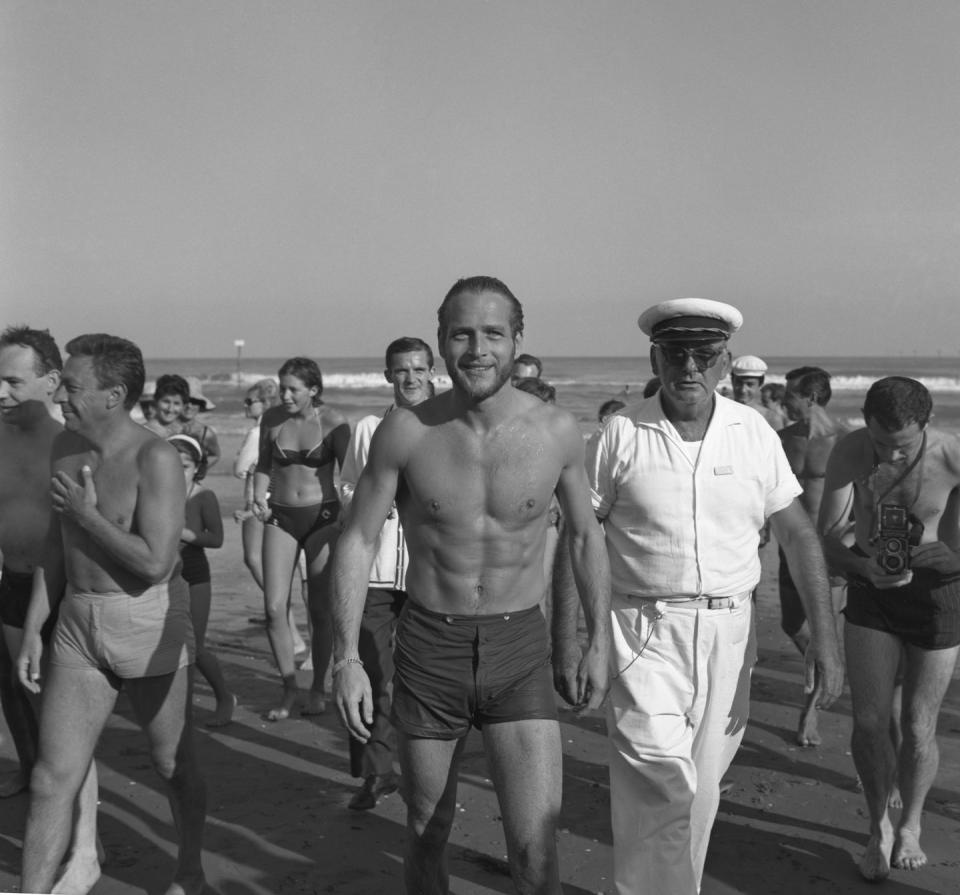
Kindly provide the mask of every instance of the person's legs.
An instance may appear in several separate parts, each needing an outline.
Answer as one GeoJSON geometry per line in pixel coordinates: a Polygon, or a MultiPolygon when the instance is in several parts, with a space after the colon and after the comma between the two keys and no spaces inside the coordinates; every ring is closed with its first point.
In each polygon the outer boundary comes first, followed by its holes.
{"type": "Polygon", "coordinates": [[[559,726],[555,720],[523,720],[485,725],[483,735],[493,781],[500,805],[511,872],[517,891],[523,895],[557,895],[561,892],[556,843],[556,828],[560,812],[562,789],[562,753],[559,726]]]}
{"type": "Polygon", "coordinates": [[[178,861],[173,881],[164,895],[198,895],[204,889],[204,877],[201,863],[202,843],[206,804],[206,788],[197,766],[190,713],[192,669],[188,666],[166,675],[126,680],[125,684],[136,718],[149,739],[153,766],[167,785],[170,804],[178,839],[178,861]]]}
{"type": "Polygon", "coordinates": [[[394,672],[392,637],[398,615],[405,597],[404,592],[379,588],[370,588],[367,592],[358,643],[358,653],[369,679],[373,695],[373,719],[369,740],[364,744],[350,736],[349,745],[352,776],[364,778],[364,782],[350,806],[359,809],[373,807],[377,799],[362,796],[368,788],[377,784],[376,780],[368,784],[371,778],[393,776],[393,756],[396,746],[396,736],[390,720],[390,686],[394,672]]]}
{"type": "Polygon", "coordinates": [[[264,524],[255,516],[251,516],[242,523],[241,530],[244,562],[261,592],[264,588],[262,545],[264,533],[264,524]]]}
{"type": "Polygon", "coordinates": [[[651,892],[669,892],[673,895],[692,895],[697,891],[691,846],[691,814],[697,781],[692,755],[693,731],[686,717],[696,698],[692,679],[696,658],[696,614],[649,600],[633,600],[615,595],[613,602],[611,663],[615,669],[607,702],[608,729],[610,740],[610,790],[616,891],[621,895],[651,892]]]}
{"type": "Polygon", "coordinates": [[[68,859],[53,888],[53,895],[86,895],[95,885],[101,874],[100,864],[106,858],[97,835],[98,787],[96,759],[92,759],[76,799],[73,823],[73,834],[68,859]]]}
{"type": "Polygon", "coordinates": [[[296,701],[298,695],[294,662],[293,643],[288,617],[288,609],[293,571],[297,560],[298,544],[291,535],[274,525],[265,525],[264,529],[263,550],[264,596],[268,638],[282,679],[283,689],[283,698],[280,706],[269,711],[266,716],[268,720],[281,720],[288,717],[296,701]]]}
{"type": "Polygon", "coordinates": [[[756,660],[756,639],[753,621],[754,602],[747,598],[731,609],[701,610],[698,618],[697,649],[694,682],[696,697],[688,718],[694,729],[691,753],[696,770],[696,788],[691,809],[691,851],[697,886],[700,887],[711,834],[719,804],[721,779],[729,768],[741,744],[747,725],[750,703],[750,680],[756,660]]]}
{"type": "Polygon", "coordinates": [[[22,629],[3,624],[0,639],[0,703],[21,767],[0,781],[0,799],[15,796],[28,788],[32,768],[36,760],[38,732],[37,720],[26,693],[16,678],[13,662],[19,651],[22,640],[22,629]]]}
{"type": "Polygon", "coordinates": [[[903,685],[902,726],[903,739],[898,764],[903,808],[892,853],[892,865],[898,868],[912,870],[925,865],[927,859],[919,844],[923,804],[936,776],[939,762],[939,754],[936,738],[936,726],[941,704],[950,681],[960,647],[936,650],[926,650],[907,644],[905,673],[903,685]]]}
{"type": "MultiPolygon", "coordinates": [[[[822,738],[819,732],[818,715],[818,708],[824,684],[816,672],[813,691],[806,695],[798,726],[797,743],[803,747],[814,747],[822,744],[822,738]]],[[[843,621],[842,610],[845,602],[846,586],[845,582],[831,585],[831,598],[838,641],[843,642],[843,621]]],[[[809,628],[804,618],[803,626],[793,639],[802,657],[805,657],[807,647],[810,641],[809,628]]]]}
{"type": "Polygon", "coordinates": [[[335,524],[328,524],[312,533],[306,541],[305,550],[308,570],[309,614],[312,623],[311,636],[311,653],[313,668],[313,679],[304,715],[319,714],[325,711],[324,687],[325,678],[332,654],[333,644],[332,618],[330,610],[330,598],[332,563],[332,554],[339,531],[335,524]]]}
{"type": "Polygon", "coordinates": [[[465,740],[441,740],[410,737],[398,730],[398,749],[402,774],[402,789],[407,809],[407,837],[404,861],[404,879],[407,895],[447,895],[449,886],[445,851],[455,813],[459,762],[465,740]]]}
{"type": "Polygon", "coordinates": [[[220,727],[230,723],[237,699],[228,689],[219,663],[215,655],[206,647],[205,636],[209,618],[212,592],[211,582],[208,581],[190,584],[190,608],[195,640],[195,665],[213,689],[217,704],[214,716],[205,723],[208,727],[220,727]]]}
{"type": "Polygon", "coordinates": [[[851,692],[853,719],[851,749],[855,766],[863,787],[870,819],[870,838],[864,855],[859,864],[861,874],[868,880],[882,880],[890,873],[890,857],[893,846],[893,830],[888,814],[888,803],[896,772],[896,760],[889,734],[890,715],[893,689],[901,649],[899,639],[887,632],[851,623],[848,618],[845,627],[845,639],[848,680],[851,692]]]}
{"type": "Polygon", "coordinates": [[[89,774],[96,742],[115,703],[119,685],[116,679],[94,668],[84,669],[52,665],[48,669],[42,697],[38,759],[31,778],[31,795],[24,838],[22,890],[30,892],[49,892],[53,888],[59,866],[69,845],[74,818],[74,806],[85,777],[89,774]]]}

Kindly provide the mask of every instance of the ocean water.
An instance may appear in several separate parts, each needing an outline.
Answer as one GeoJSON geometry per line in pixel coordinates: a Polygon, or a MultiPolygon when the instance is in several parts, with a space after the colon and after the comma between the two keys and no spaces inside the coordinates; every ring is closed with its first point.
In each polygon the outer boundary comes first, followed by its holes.
{"type": "MultiPolygon", "coordinates": [[[[768,357],[767,382],[782,382],[786,372],[800,365],[817,365],[832,374],[833,399],[828,407],[834,415],[856,425],[861,424],[860,410],[866,391],[874,380],[889,375],[909,376],[923,382],[932,393],[934,404],[934,425],[960,432],[960,357],[899,357],[830,358],[768,357]]],[[[594,429],[598,406],[610,398],[638,395],[652,374],[647,357],[545,357],[543,378],[557,388],[557,404],[574,413],[585,433],[594,429]]],[[[285,358],[243,358],[238,367],[237,358],[193,358],[185,359],[147,359],[147,378],[153,380],[165,372],[201,378],[204,394],[218,405],[202,419],[224,434],[242,434],[250,425],[244,418],[242,403],[246,389],[260,378],[275,375],[285,358]]],[[[388,405],[393,391],[383,378],[383,358],[361,358],[318,358],[324,378],[324,400],[340,409],[352,421],[388,405]]],[[[441,360],[438,364],[437,390],[450,387],[441,360]]]]}

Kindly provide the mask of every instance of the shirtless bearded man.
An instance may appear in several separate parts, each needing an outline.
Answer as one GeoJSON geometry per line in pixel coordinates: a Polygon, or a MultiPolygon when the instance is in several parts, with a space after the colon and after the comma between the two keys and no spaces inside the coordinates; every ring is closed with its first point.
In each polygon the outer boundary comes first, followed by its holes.
{"type": "Polygon", "coordinates": [[[847,668],[853,704],[852,752],[870,813],[870,838],[859,869],[868,880],[885,879],[892,866],[910,871],[927,863],[919,842],[923,803],[936,775],[939,758],[936,736],[937,717],[960,649],[960,535],[955,502],[960,494],[960,439],[927,427],[932,403],[925,386],[905,377],[888,377],[873,384],[867,394],[863,411],[866,425],[839,440],[828,462],[819,522],[829,565],[848,576],[845,634],[847,668]],[[905,657],[901,721],[903,742],[896,755],[889,734],[892,695],[902,649],[905,657]],[[904,808],[895,831],[889,817],[888,799],[898,779],[904,808]],[[890,550],[889,525],[904,523],[903,550],[890,550]],[[847,549],[842,540],[853,500],[855,544],[847,549]],[[901,562],[909,552],[908,568],[901,562]]]}
{"type": "Polygon", "coordinates": [[[376,539],[396,497],[409,551],[408,597],[397,631],[393,709],[408,816],[404,874],[408,893],[419,895],[448,892],[444,852],[455,812],[458,766],[471,724],[481,729],[502,813],[511,873],[520,893],[561,893],[554,832],[561,802],[561,745],[550,670],[550,651],[539,603],[546,589],[543,558],[551,498],[556,492],[564,514],[591,639],[580,668],[578,702],[590,708],[600,705],[607,687],[609,572],[601,535],[589,503],[580,432],[572,416],[512,387],[509,378],[522,333],[522,307],[502,282],[478,276],[455,283],[439,309],[439,346],[454,388],[413,408],[398,408],[378,426],[335,559],[335,690],[338,708],[352,735],[367,740],[373,711],[371,688],[357,656],[357,636],[376,539]]]}
{"type": "MultiPolygon", "coordinates": [[[[779,432],[786,456],[803,490],[799,500],[813,523],[817,522],[823,490],[827,460],[837,440],[847,430],[825,410],[832,394],[829,374],[819,367],[801,367],[787,372],[784,405],[791,423],[779,432]]],[[[789,569],[782,547],[779,551],[779,590],[781,606],[781,627],[804,657],[810,642],[810,632],[800,595],[789,569]]],[[[822,682],[817,678],[813,690],[807,694],[798,727],[797,742],[804,747],[820,745],[821,739],[818,728],[817,708],[822,694],[822,682]]],[[[846,587],[844,579],[831,577],[831,594],[835,616],[841,611],[846,587]]]]}
{"type": "Polygon", "coordinates": [[[185,482],[177,450],[133,421],[130,416],[144,383],[143,357],[135,344],[118,337],[96,334],[77,337],[66,345],[69,356],[54,398],[63,410],[66,431],[55,439],[52,451],[52,519],[40,573],[36,575],[17,668],[22,684],[35,693],[44,687],[38,759],[34,768],[24,845],[22,891],[49,892],[69,838],[74,799],[91,761],[96,743],[123,685],[136,716],[148,736],[153,764],[167,785],[180,846],[177,870],[165,895],[199,894],[204,884],[200,861],[205,799],[204,785],[196,769],[189,712],[192,647],[188,591],[178,572],[178,545],[184,518],[185,482]],[[59,619],[50,645],[49,669],[41,671],[41,627],[59,601],[59,619]]]}

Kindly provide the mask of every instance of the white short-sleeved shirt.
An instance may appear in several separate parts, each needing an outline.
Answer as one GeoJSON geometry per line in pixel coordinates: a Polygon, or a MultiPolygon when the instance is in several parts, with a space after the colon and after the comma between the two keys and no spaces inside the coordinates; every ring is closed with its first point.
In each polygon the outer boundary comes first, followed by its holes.
{"type": "Polygon", "coordinates": [[[595,513],[603,520],[614,592],[647,597],[682,596],[733,596],[753,589],[760,579],[759,532],[767,517],[787,507],[803,491],[790,467],[777,434],[758,412],[717,394],[715,409],[695,463],[675,428],[664,416],[659,394],[627,408],[606,422],[594,463],[588,471],[595,513]]]}
{"type": "Polygon", "coordinates": [[[234,474],[237,478],[245,479],[251,466],[257,463],[259,455],[259,448],[260,428],[259,423],[249,430],[245,436],[234,463],[234,474]]]}
{"type": "MultiPolygon", "coordinates": [[[[395,507],[390,517],[385,521],[378,538],[374,561],[370,573],[369,586],[374,587],[399,590],[407,590],[405,581],[408,564],[408,554],[398,514],[395,507]]],[[[357,483],[368,458],[372,437],[383,417],[372,415],[363,418],[357,423],[350,438],[340,476],[340,497],[345,508],[349,507],[357,483]]]]}

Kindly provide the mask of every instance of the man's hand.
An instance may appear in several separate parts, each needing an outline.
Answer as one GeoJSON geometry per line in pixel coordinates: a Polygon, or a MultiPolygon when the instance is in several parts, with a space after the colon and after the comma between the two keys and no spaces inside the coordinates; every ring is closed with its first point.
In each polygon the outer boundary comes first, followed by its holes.
{"type": "Polygon", "coordinates": [[[606,637],[602,643],[589,645],[580,666],[579,678],[581,715],[591,710],[599,709],[605,700],[609,687],[609,644],[606,637]]]}
{"type": "Polygon", "coordinates": [[[577,714],[581,716],[591,710],[599,708],[604,701],[609,687],[608,644],[591,644],[583,654],[576,643],[555,644],[553,656],[554,686],[558,693],[577,710],[577,714]]]}
{"type": "Polygon", "coordinates": [[[942,574],[948,574],[960,572],[960,555],[942,542],[937,541],[910,548],[910,562],[913,567],[931,569],[942,574]]]}
{"type": "Polygon", "coordinates": [[[811,639],[804,656],[805,672],[805,693],[809,695],[816,690],[819,695],[815,707],[826,709],[842,694],[844,678],[844,669],[836,645],[825,647],[817,643],[815,639],[811,639]]]}
{"type": "Polygon", "coordinates": [[[370,727],[373,722],[373,695],[369,679],[361,664],[352,662],[343,666],[333,678],[333,695],[342,722],[352,737],[363,743],[368,742],[370,735],[370,727]]]}
{"type": "Polygon", "coordinates": [[[41,678],[40,670],[43,647],[40,635],[25,632],[19,654],[16,660],[17,675],[22,686],[31,693],[37,694],[41,692],[40,682],[41,678]]]}
{"type": "Polygon", "coordinates": [[[79,523],[84,516],[97,512],[97,494],[91,468],[85,464],[80,471],[80,483],[76,482],[63,471],[58,471],[52,479],[51,490],[52,507],[54,511],[79,523]]]}
{"type": "Polygon", "coordinates": [[[575,707],[580,704],[580,686],[579,681],[582,658],[580,647],[575,640],[559,642],[555,640],[553,645],[552,660],[554,684],[555,689],[564,700],[575,707]]]}

